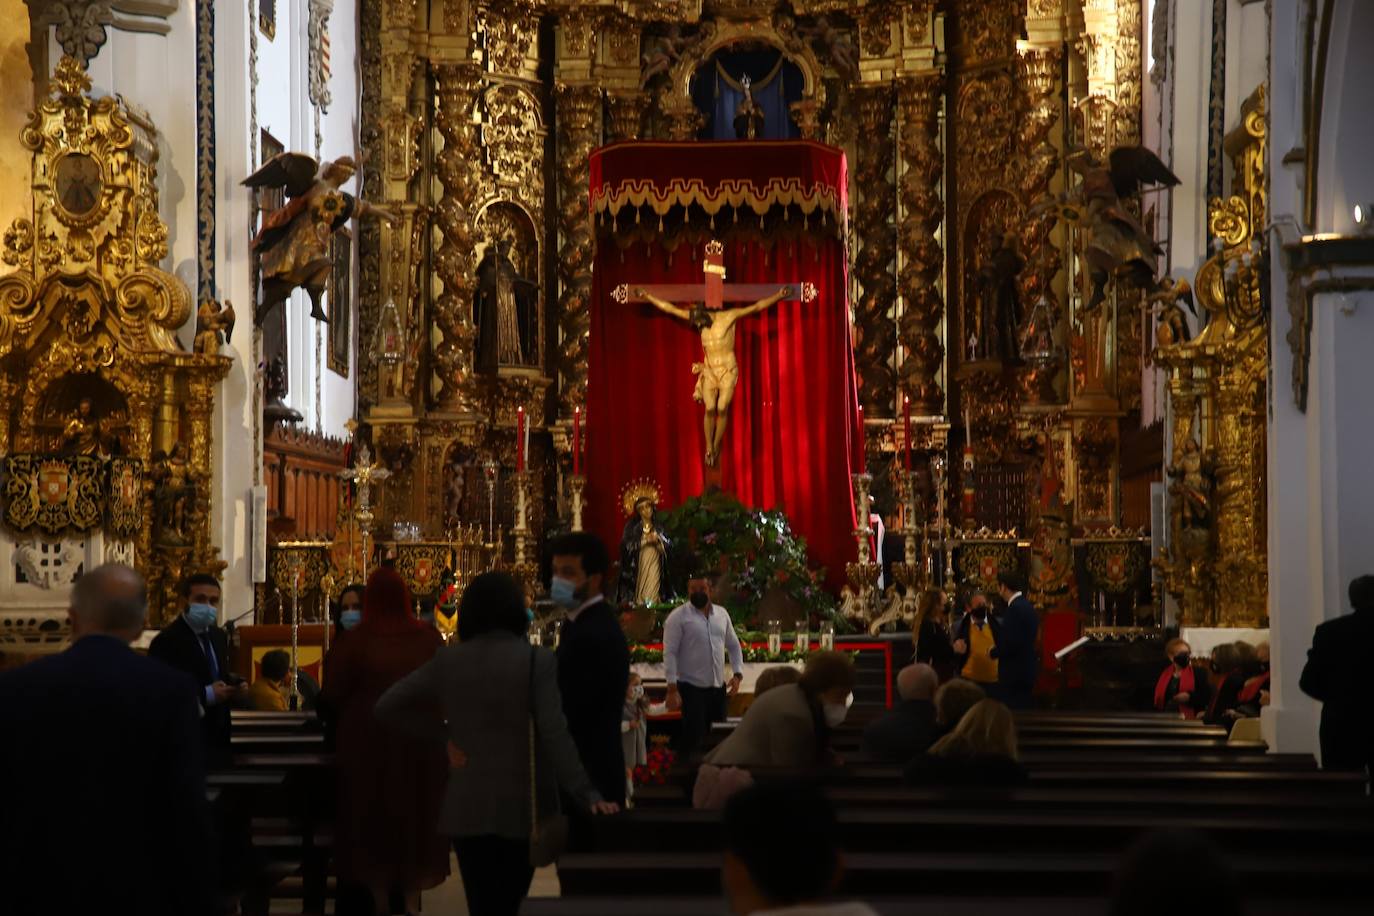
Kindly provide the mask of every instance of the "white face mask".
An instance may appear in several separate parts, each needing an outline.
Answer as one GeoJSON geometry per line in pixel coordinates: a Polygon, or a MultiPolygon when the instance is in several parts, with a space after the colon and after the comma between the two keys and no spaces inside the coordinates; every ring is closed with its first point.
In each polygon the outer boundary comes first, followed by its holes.
{"type": "Polygon", "coordinates": [[[630,694],[633,699],[637,700],[643,697],[644,693],[644,689],[642,685],[635,685],[630,689],[630,694]]]}
{"type": "Polygon", "coordinates": [[[845,704],[825,703],[823,709],[824,717],[828,727],[832,728],[836,728],[843,724],[846,718],[849,705],[845,704]]]}

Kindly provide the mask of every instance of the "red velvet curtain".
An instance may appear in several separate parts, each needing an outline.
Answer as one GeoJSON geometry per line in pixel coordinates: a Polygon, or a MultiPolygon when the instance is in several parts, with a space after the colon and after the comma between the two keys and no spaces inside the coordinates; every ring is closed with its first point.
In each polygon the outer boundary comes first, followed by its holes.
{"type": "MultiPolygon", "coordinates": [[[[728,283],[810,282],[818,293],[813,302],[786,301],[737,323],[736,351],[740,372],[720,462],[722,488],[752,507],[784,509],[795,531],[806,538],[813,562],[825,566],[829,585],[837,590],[844,580],[844,564],[855,557],[850,473],[863,451],[847,305],[847,267],[841,240],[826,237],[779,241],[772,246],[723,236],[728,283]]],[[[659,242],[636,243],[625,250],[603,237],[598,244],[591,299],[587,423],[587,526],[613,545],[618,542],[624,521],[618,494],[630,480],[648,476],[662,488],[664,508],[701,493],[705,484],[703,410],[691,397],[696,382],[690,366],[703,358],[699,335],[685,324],[645,304],[621,304],[609,295],[618,285],[702,282],[702,244],[683,244],[670,254],[659,242]]]]}

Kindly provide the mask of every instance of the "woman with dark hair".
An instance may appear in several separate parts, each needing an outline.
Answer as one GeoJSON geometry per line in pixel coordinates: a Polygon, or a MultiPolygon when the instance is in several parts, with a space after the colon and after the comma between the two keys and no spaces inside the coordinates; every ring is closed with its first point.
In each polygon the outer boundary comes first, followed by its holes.
{"type": "Polygon", "coordinates": [[[1214,694],[1203,718],[1209,724],[1226,726],[1228,730],[1239,716],[1237,708],[1240,704],[1240,694],[1246,678],[1244,663],[1247,657],[1253,660],[1254,650],[1245,642],[1221,644],[1214,648],[1211,655],[1211,670],[1213,677],[1214,694]]]}
{"type": "Polygon", "coordinates": [[[760,767],[808,770],[828,766],[838,762],[829,745],[830,733],[845,721],[855,682],[855,671],[847,653],[822,650],[811,655],[798,682],[775,687],[754,701],[732,733],[708,755],[699,771],[694,796],[695,808],[718,809],[729,795],[748,782],[737,771],[760,767]]]}
{"type": "Polygon", "coordinates": [[[337,639],[360,624],[362,620],[362,613],[365,590],[364,585],[357,583],[352,583],[345,586],[339,596],[337,604],[334,609],[333,621],[336,628],[332,638],[337,639]]]}
{"type": "Polygon", "coordinates": [[[461,599],[459,639],[385,693],[376,705],[379,719],[428,742],[438,752],[447,744],[451,769],[437,830],[453,838],[470,913],[497,916],[516,914],[531,882],[530,840],[535,821],[545,821],[559,810],[559,788],[592,813],[613,813],[618,807],[603,801],[582,766],[562,712],[554,657],[548,650],[527,644],[524,592],[510,575],[493,571],[474,578],[461,599]],[[531,793],[538,795],[537,810],[531,810],[531,793]],[[438,707],[443,717],[430,715],[438,707]]]}
{"type": "Polygon", "coordinates": [[[1175,638],[1166,643],[1165,654],[1170,663],[1157,680],[1154,695],[1154,707],[1161,711],[1177,711],[1184,719],[1194,719],[1209,706],[1209,686],[1206,677],[1193,668],[1190,644],[1180,638],[1175,638]]]}
{"type": "MultiPolygon", "coordinates": [[[[431,659],[442,643],[437,633],[411,616],[411,595],[397,571],[383,566],[371,575],[365,590],[361,622],[332,647],[324,665],[327,675],[321,700],[337,721],[337,765],[339,777],[334,853],[339,881],[367,887],[379,912],[386,904],[393,888],[403,892],[408,912],[418,912],[420,891],[438,886],[448,875],[448,849],[436,826],[447,772],[442,744],[396,736],[380,723],[374,712],[378,699],[393,685],[431,659]]],[[[441,715],[437,703],[423,712],[435,729],[441,728],[441,715]]]]}
{"type": "Polygon", "coordinates": [[[921,594],[918,601],[918,627],[913,636],[913,663],[924,663],[934,668],[941,682],[951,679],[955,674],[956,658],[950,637],[949,622],[945,592],[939,589],[930,589],[921,594]]]}

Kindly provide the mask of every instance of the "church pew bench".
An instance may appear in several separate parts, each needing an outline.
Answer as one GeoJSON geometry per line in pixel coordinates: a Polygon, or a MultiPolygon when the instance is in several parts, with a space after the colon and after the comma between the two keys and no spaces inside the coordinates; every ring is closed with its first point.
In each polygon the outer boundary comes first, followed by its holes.
{"type": "MultiPolygon", "coordinates": [[[[1057,853],[1023,852],[991,856],[978,849],[970,852],[862,852],[847,854],[841,894],[856,896],[887,894],[944,896],[1015,893],[1028,896],[1054,895],[1103,896],[1109,893],[1119,857],[1116,853],[1091,852],[1057,853]]],[[[608,887],[628,895],[701,896],[716,897],[719,893],[720,852],[677,853],[629,852],[568,854],[561,858],[558,869],[562,893],[566,896],[604,894],[608,887]]],[[[1369,900],[1368,857],[1364,852],[1302,857],[1286,852],[1264,852],[1232,857],[1232,864],[1247,891],[1256,898],[1299,893],[1305,898],[1369,900]]]]}
{"type": "Polygon", "coordinates": [[[245,779],[259,772],[281,776],[282,790],[269,805],[253,809],[249,815],[257,824],[287,822],[293,825],[289,831],[251,831],[254,848],[270,863],[298,862],[308,908],[322,912],[328,873],[329,847],[319,841],[330,836],[324,825],[332,823],[335,788],[333,776],[334,756],[327,753],[245,753],[235,755],[232,768],[212,774],[214,779],[245,779]]]}
{"type": "Polygon", "coordinates": [[[236,754],[263,753],[271,753],[279,750],[285,752],[307,752],[323,749],[325,745],[325,736],[321,733],[291,733],[234,734],[230,737],[231,750],[236,754]]]}
{"type": "MultiPolygon", "coordinates": [[[[1358,810],[1374,803],[1364,797],[1357,781],[1349,781],[1347,792],[1313,791],[1300,787],[1273,792],[1272,787],[1249,785],[1225,786],[1185,780],[1170,780],[1147,785],[1105,786],[1098,784],[1077,785],[1040,782],[1010,789],[934,787],[848,783],[826,785],[825,792],[834,804],[855,807],[997,807],[1009,810],[1049,809],[1068,810],[1143,810],[1181,808],[1195,814],[1253,809],[1287,812],[1309,810],[1358,810]]],[[[633,803],[638,807],[690,807],[690,794],[682,785],[638,786],[633,803]]]]}
{"type": "MultiPolygon", "coordinates": [[[[842,808],[837,812],[839,845],[848,851],[933,852],[958,850],[1014,853],[1024,850],[1082,851],[1125,850],[1145,832],[1168,828],[1204,833],[1222,848],[1238,853],[1290,848],[1305,856],[1374,848],[1374,807],[1359,812],[1339,811],[1306,812],[1273,819],[1268,813],[1243,811],[1199,816],[1190,812],[1034,811],[952,808],[921,810],[842,808]]],[[[596,821],[596,852],[647,850],[660,852],[712,850],[720,841],[719,813],[686,809],[643,809],[596,821]]]]}
{"type": "MultiPolygon", "coordinates": [[[[1077,898],[1054,896],[1038,898],[992,896],[970,897],[942,896],[920,897],[869,896],[862,898],[882,916],[910,916],[914,914],[938,914],[942,916],[1004,916],[1010,912],[1021,916],[1100,916],[1109,909],[1106,898],[1088,896],[1077,898]]],[[[723,910],[721,899],[710,896],[669,898],[657,896],[629,897],[591,897],[527,898],[520,911],[521,916],[672,916],[718,916],[723,910]]],[[[1321,900],[1312,901],[1291,897],[1246,900],[1246,912],[1252,916],[1288,916],[1298,911],[1313,916],[1367,916],[1367,904],[1360,901],[1321,900]]]]}

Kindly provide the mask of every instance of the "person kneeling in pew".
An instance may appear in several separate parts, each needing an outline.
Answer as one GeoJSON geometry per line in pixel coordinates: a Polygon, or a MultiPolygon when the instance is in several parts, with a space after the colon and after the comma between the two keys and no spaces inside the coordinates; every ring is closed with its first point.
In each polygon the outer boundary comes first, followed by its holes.
{"type": "Polygon", "coordinates": [[[867,904],[831,902],[844,874],[842,856],[836,845],[837,826],[835,811],[818,787],[771,783],[747,787],[730,798],[724,810],[725,853],[722,869],[722,883],[730,913],[743,916],[878,916],[867,904]]]}

